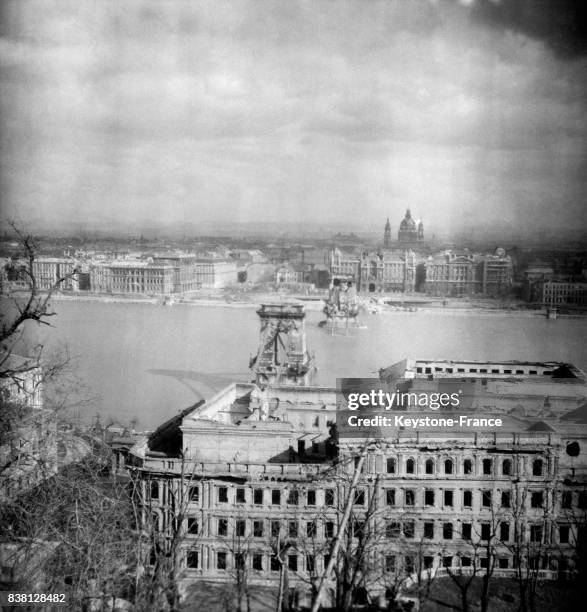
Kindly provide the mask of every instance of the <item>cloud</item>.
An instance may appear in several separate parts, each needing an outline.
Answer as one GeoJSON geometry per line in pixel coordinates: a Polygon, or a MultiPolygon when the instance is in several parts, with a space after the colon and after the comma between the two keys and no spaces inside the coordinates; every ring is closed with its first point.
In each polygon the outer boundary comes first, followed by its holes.
{"type": "Polygon", "coordinates": [[[587,4],[582,0],[519,0],[473,0],[472,15],[473,19],[483,24],[499,29],[515,31],[536,40],[543,41],[560,58],[573,58],[587,55],[587,4]]]}
{"type": "MultiPolygon", "coordinates": [[[[8,206],[34,211],[47,218],[86,218],[102,214],[126,223],[129,219],[164,218],[189,221],[257,218],[355,221],[358,205],[368,218],[386,217],[395,206],[399,215],[408,204],[440,228],[449,219],[461,219],[463,206],[485,220],[507,214],[528,199],[547,210],[555,196],[561,202],[560,223],[579,218],[573,203],[584,186],[585,110],[584,61],[575,50],[575,62],[525,33],[515,20],[493,17],[482,1],[468,6],[453,2],[240,2],[156,3],[131,0],[125,3],[7,2],[3,8],[8,24],[0,34],[2,160],[2,187],[8,206]]],[[[505,0],[495,3],[495,11],[504,11],[505,0]]]]}

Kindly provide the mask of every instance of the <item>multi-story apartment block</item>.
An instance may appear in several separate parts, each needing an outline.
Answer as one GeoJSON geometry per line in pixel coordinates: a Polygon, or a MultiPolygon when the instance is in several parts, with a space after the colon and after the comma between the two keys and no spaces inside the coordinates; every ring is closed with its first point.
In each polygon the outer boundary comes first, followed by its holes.
{"type": "Polygon", "coordinates": [[[224,288],[237,282],[237,262],[223,259],[209,258],[211,259],[199,259],[196,263],[196,277],[201,288],[224,288]]]}
{"type": "MultiPolygon", "coordinates": [[[[575,568],[578,544],[587,538],[587,434],[584,404],[587,388],[584,373],[565,363],[459,362],[417,360],[402,362],[380,371],[380,383],[409,385],[411,391],[429,390],[431,384],[453,384],[487,391],[478,404],[468,403],[464,415],[477,418],[500,417],[503,427],[412,428],[399,424],[381,433],[350,435],[340,422],[341,399],[334,388],[280,384],[232,384],[214,397],[182,412],[129,452],[128,462],[142,490],[142,501],[164,540],[172,530],[181,530],[181,573],[184,588],[200,579],[233,583],[236,573],[246,567],[249,584],[277,586],[287,572],[289,587],[308,599],[328,566],[354,561],[371,591],[384,594],[386,581],[399,576],[403,582],[426,568],[435,572],[484,570],[490,562],[503,575],[512,575],[520,564],[548,578],[575,568]],[[542,410],[548,396],[567,398],[550,405],[548,414],[521,416],[514,408],[526,396],[542,410]],[[502,406],[498,385],[510,386],[502,406]],[[331,558],[335,542],[340,543],[339,554],[331,558]],[[544,395],[543,380],[548,382],[548,395],[544,395]]],[[[336,586],[333,574],[327,575],[323,601],[332,600],[336,586]]],[[[432,416],[454,416],[439,411],[432,416]]]]}
{"type": "Polygon", "coordinates": [[[173,292],[174,284],[174,267],[164,264],[155,264],[149,261],[118,261],[94,264],[90,268],[90,283],[92,291],[100,293],[123,293],[157,295],[167,295],[173,292]]]}
{"type": "Polygon", "coordinates": [[[388,291],[412,292],[415,287],[417,258],[412,250],[385,250],[379,253],[369,252],[364,252],[359,256],[344,253],[339,249],[334,249],[330,254],[330,272],[332,278],[352,279],[359,291],[367,292],[388,291]]]}
{"type": "Polygon", "coordinates": [[[507,255],[503,248],[498,248],[493,255],[485,255],[482,260],[482,292],[486,295],[494,296],[505,295],[510,291],[513,279],[513,267],[511,257],[507,255]]]}
{"type": "Polygon", "coordinates": [[[426,292],[432,295],[451,296],[459,296],[476,294],[482,292],[482,281],[479,277],[478,266],[478,260],[473,254],[458,254],[448,251],[429,258],[425,263],[426,277],[426,292]]]}
{"type": "Polygon", "coordinates": [[[575,282],[549,281],[545,281],[542,287],[542,302],[549,306],[571,305],[582,306],[587,305],[587,283],[575,282]]]}
{"type": "Polygon", "coordinates": [[[198,277],[197,260],[197,256],[191,254],[179,253],[167,253],[169,254],[155,255],[152,258],[154,263],[165,265],[172,266],[173,270],[173,293],[189,293],[201,288],[201,282],[198,277]]]}

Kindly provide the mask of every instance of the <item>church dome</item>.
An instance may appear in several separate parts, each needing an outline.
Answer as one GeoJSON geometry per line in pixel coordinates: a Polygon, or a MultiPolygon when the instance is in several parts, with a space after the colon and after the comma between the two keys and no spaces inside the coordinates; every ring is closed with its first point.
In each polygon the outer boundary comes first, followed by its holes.
{"type": "Polygon", "coordinates": [[[410,209],[407,209],[406,214],[400,225],[400,231],[416,231],[416,222],[412,219],[410,209]]]}

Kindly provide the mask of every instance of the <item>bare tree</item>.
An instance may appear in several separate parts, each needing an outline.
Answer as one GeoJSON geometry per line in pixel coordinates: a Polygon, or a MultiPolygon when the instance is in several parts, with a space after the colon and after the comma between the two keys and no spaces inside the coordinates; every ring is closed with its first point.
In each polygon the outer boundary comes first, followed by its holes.
{"type": "Polygon", "coordinates": [[[80,461],[69,465],[44,479],[37,487],[5,503],[0,506],[0,523],[3,540],[12,542],[10,564],[21,588],[32,588],[67,593],[72,608],[81,609],[89,598],[100,601],[134,598],[134,578],[137,560],[133,543],[136,537],[136,527],[133,522],[130,500],[125,485],[105,475],[109,461],[108,449],[95,449],[93,453],[80,461]]]}
{"type": "MultiPolygon", "coordinates": [[[[172,610],[180,609],[181,597],[180,585],[184,570],[184,560],[188,535],[200,535],[202,527],[199,516],[191,516],[190,505],[197,489],[199,496],[199,483],[194,470],[188,471],[186,461],[182,458],[180,474],[160,480],[144,480],[133,473],[135,512],[139,518],[142,536],[140,547],[140,566],[148,566],[148,571],[140,572],[140,579],[138,589],[140,596],[138,604],[150,610],[152,606],[162,606],[172,610]]],[[[191,537],[189,541],[193,547],[194,541],[191,537]]]]}
{"type": "MultiPolygon", "coordinates": [[[[11,222],[11,226],[18,239],[21,249],[20,257],[23,263],[16,267],[15,274],[22,284],[21,290],[17,292],[13,291],[4,292],[2,297],[10,302],[9,307],[3,308],[0,312],[0,378],[10,378],[18,384],[22,374],[28,372],[30,368],[30,360],[24,363],[14,363],[10,358],[18,342],[23,340],[22,333],[26,322],[34,322],[40,325],[50,325],[49,319],[57,313],[51,308],[51,298],[66,280],[74,276],[75,272],[66,274],[56,279],[54,283],[46,290],[41,290],[36,276],[35,265],[38,247],[33,236],[22,231],[15,223],[11,222]]],[[[30,358],[36,365],[40,364],[43,347],[39,344],[34,347],[30,358]]],[[[56,363],[50,367],[56,368],[60,364],[56,363]]]]}

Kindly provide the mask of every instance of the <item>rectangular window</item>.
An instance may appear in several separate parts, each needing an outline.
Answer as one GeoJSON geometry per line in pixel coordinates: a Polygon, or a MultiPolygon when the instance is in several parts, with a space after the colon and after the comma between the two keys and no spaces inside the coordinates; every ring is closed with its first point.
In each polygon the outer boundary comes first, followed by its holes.
{"type": "Polygon", "coordinates": [[[543,470],[543,464],[542,460],[538,459],[537,459],[533,461],[533,476],[542,476],[543,470]]]}
{"type": "Polygon", "coordinates": [[[403,523],[403,531],[404,537],[410,539],[414,538],[415,530],[415,525],[414,521],[408,521],[403,523]]]}
{"type": "Polygon", "coordinates": [[[271,556],[270,559],[270,571],[275,572],[279,572],[281,567],[281,565],[277,557],[275,556],[271,556]]]}
{"type": "Polygon", "coordinates": [[[388,572],[395,572],[396,566],[396,557],[393,555],[387,555],[385,558],[385,570],[388,572]]]}
{"type": "Polygon", "coordinates": [[[470,523],[463,523],[462,526],[462,538],[463,540],[470,541],[472,537],[472,524],[470,523]]]}
{"type": "Polygon", "coordinates": [[[290,505],[298,505],[299,501],[299,494],[298,490],[293,489],[289,491],[287,502],[290,505]]]}
{"type": "Polygon", "coordinates": [[[281,521],[277,520],[272,520],[271,523],[271,537],[278,537],[280,533],[281,521]]]}
{"type": "Polygon", "coordinates": [[[311,538],[316,537],[317,531],[317,526],[316,521],[310,521],[306,523],[306,534],[308,538],[311,538]]]}
{"type": "Polygon", "coordinates": [[[386,505],[389,506],[395,506],[396,502],[395,491],[395,489],[390,489],[386,490],[386,505]]]}
{"type": "Polygon", "coordinates": [[[443,526],[443,539],[452,539],[453,537],[453,527],[452,523],[444,523],[443,526]]]}
{"type": "Polygon", "coordinates": [[[534,508],[541,508],[543,505],[543,493],[544,492],[541,491],[537,492],[532,492],[531,495],[531,507],[534,508]]]}
{"type": "Polygon", "coordinates": [[[254,553],[252,557],[252,566],[253,570],[261,571],[264,569],[263,566],[263,555],[259,553],[254,553]]]}
{"type": "Polygon", "coordinates": [[[325,505],[328,506],[333,506],[334,504],[334,489],[326,489],[325,492],[325,505]]]}
{"type": "Polygon", "coordinates": [[[334,522],[332,521],[326,521],[324,525],[325,538],[333,538],[334,536],[334,522]]]}
{"type": "Polygon", "coordinates": [[[245,553],[242,552],[238,552],[234,554],[235,568],[239,570],[244,570],[246,567],[246,557],[245,553]]]}
{"type": "Polygon", "coordinates": [[[508,491],[503,491],[501,495],[501,507],[506,508],[510,508],[511,506],[511,493],[508,491]]]}
{"type": "Polygon", "coordinates": [[[221,503],[227,503],[228,501],[228,491],[227,487],[219,487],[218,490],[218,502],[221,503]]]}
{"type": "Polygon", "coordinates": [[[401,532],[401,526],[399,522],[386,522],[386,537],[389,539],[397,539],[401,532]]]}
{"type": "Polygon", "coordinates": [[[281,503],[281,490],[277,489],[273,489],[271,493],[271,500],[272,505],[280,505],[281,503]]]}
{"type": "Polygon", "coordinates": [[[509,534],[510,528],[509,523],[503,521],[500,525],[500,540],[503,542],[508,542],[509,540],[509,534]]]}
{"type": "Polygon", "coordinates": [[[491,507],[492,497],[492,491],[488,490],[484,490],[483,492],[482,490],[482,506],[485,507],[491,507]]]}
{"type": "Polygon", "coordinates": [[[428,489],[426,490],[425,491],[425,505],[428,506],[434,506],[434,490],[428,489]]]}
{"type": "Polygon", "coordinates": [[[463,491],[463,506],[467,508],[473,507],[472,506],[472,491],[470,490],[467,490],[463,491]]]}
{"type": "Polygon", "coordinates": [[[405,492],[405,505],[408,506],[414,506],[415,504],[415,490],[411,489],[407,489],[405,492]]]}
{"type": "Polygon", "coordinates": [[[498,561],[498,567],[501,569],[508,569],[509,567],[509,559],[507,558],[499,558],[498,561]]]}
{"type": "Polygon", "coordinates": [[[469,557],[464,556],[462,557],[461,558],[461,567],[471,567],[471,558],[469,557]]]}
{"type": "Polygon", "coordinates": [[[312,506],[316,505],[316,491],[314,490],[308,490],[307,493],[307,505],[311,505],[312,506]]]}
{"type": "Polygon", "coordinates": [[[587,492],[583,491],[581,491],[578,496],[578,508],[581,509],[587,509],[587,492]]]}
{"type": "Polygon", "coordinates": [[[569,542],[569,536],[570,530],[568,525],[562,525],[560,526],[559,527],[559,542],[562,544],[568,544],[569,542]]]}
{"type": "Polygon", "coordinates": [[[472,460],[468,459],[465,459],[463,465],[463,474],[468,475],[472,474],[473,468],[472,460]]]}
{"type": "Polygon", "coordinates": [[[199,552],[197,551],[188,551],[187,556],[187,567],[191,569],[198,569],[199,565],[199,552]]]}
{"type": "Polygon", "coordinates": [[[263,489],[254,489],[254,496],[253,494],[254,500],[254,504],[257,505],[262,505],[263,503],[263,489]]]}
{"type": "Polygon", "coordinates": [[[562,508],[569,509],[572,507],[572,492],[568,491],[562,492],[561,503],[562,508]]]}
{"type": "Polygon", "coordinates": [[[444,493],[444,506],[448,507],[452,507],[453,505],[453,491],[449,490],[445,490],[444,493]]]}
{"type": "Polygon", "coordinates": [[[298,568],[298,556],[294,554],[295,555],[289,555],[288,558],[288,570],[296,572],[298,568]]]}
{"type": "Polygon", "coordinates": [[[396,473],[396,462],[395,458],[387,458],[386,464],[387,472],[387,473],[394,474],[396,473]]]}
{"type": "Polygon", "coordinates": [[[297,538],[298,534],[298,525],[297,521],[289,521],[288,526],[288,537],[291,538],[297,538]]]}
{"type": "Polygon", "coordinates": [[[542,542],[542,535],[543,533],[542,526],[538,525],[531,525],[530,528],[530,541],[533,542],[538,543],[542,542]]]}
{"type": "Polygon", "coordinates": [[[222,570],[226,570],[226,564],[227,556],[226,552],[218,552],[217,555],[217,563],[216,565],[217,569],[222,570]]]}
{"type": "Polygon", "coordinates": [[[354,501],[355,505],[357,505],[361,506],[365,504],[365,494],[364,490],[356,490],[354,496],[354,501]]]}
{"type": "Polygon", "coordinates": [[[226,536],[228,531],[228,520],[223,518],[218,520],[218,532],[217,532],[219,536],[226,536]]]}
{"type": "Polygon", "coordinates": [[[199,502],[199,490],[200,492],[199,486],[195,485],[191,485],[189,489],[189,498],[190,502],[199,502]]]}
{"type": "Polygon", "coordinates": [[[261,520],[257,520],[253,522],[253,537],[255,537],[259,538],[263,537],[264,529],[264,522],[261,520]]]}
{"type": "Polygon", "coordinates": [[[424,538],[429,539],[433,539],[434,537],[434,523],[432,522],[425,522],[424,525],[424,538]]]}
{"type": "Polygon", "coordinates": [[[150,484],[150,499],[155,500],[159,498],[159,485],[157,481],[151,481],[150,484]]]}
{"type": "Polygon", "coordinates": [[[245,503],[245,489],[243,488],[237,488],[236,491],[236,503],[243,504],[245,503]]]}
{"type": "Polygon", "coordinates": [[[490,540],[491,534],[491,525],[488,523],[482,523],[481,526],[481,539],[482,541],[486,541],[490,540]]]}
{"type": "Polygon", "coordinates": [[[246,533],[246,521],[241,519],[237,520],[236,519],[235,528],[235,533],[237,537],[244,537],[246,533]]]}
{"type": "Polygon", "coordinates": [[[193,535],[198,534],[199,529],[198,526],[198,522],[197,518],[193,517],[188,517],[187,523],[187,527],[188,533],[193,535]]]}
{"type": "Polygon", "coordinates": [[[315,570],[315,556],[311,554],[307,554],[306,557],[306,571],[309,573],[313,573],[315,570]]]}
{"type": "Polygon", "coordinates": [[[483,464],[483,474],[486,475],[491,475],[492,473],[492,460],[490,459],[483,459],[482,466],[483,464]]]}

